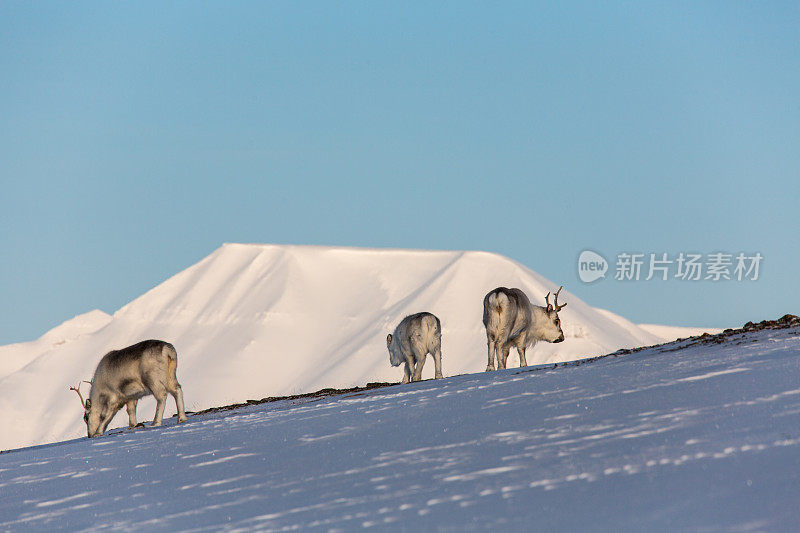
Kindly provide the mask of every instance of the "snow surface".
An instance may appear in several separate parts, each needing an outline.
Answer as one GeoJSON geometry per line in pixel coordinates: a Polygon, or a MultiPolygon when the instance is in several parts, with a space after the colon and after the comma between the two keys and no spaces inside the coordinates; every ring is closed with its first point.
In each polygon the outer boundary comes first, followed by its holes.
{"type": "Polygon", "coordinates": [[[577,365],[503,370],[395,386],[332,397],[282,401],[193,416],[180,427],[170,418],[165,427],[118,430],[105,436],[0,453],[0,529],[137,530],[345,530],[371,527],[394,529],[593,531],[797,531],[800,526],[800,328],[737,334],[723,344],[691,345],[686,341],[577,365]]]}
{"type": "Polygon", "coordinates": [[[677,326],[671,326],[651,324],[638,324],[639,327],[660,338],[667,342],[681,338],[685,338],[702,335],[704,332],[713,335],[723,332],[723,330],[719,328],[687,327],[677,326]]]}
{"type": "MultiPolygon", "coordinates": [[[[400,381],[402,369],[390,367],[384,339],[405,315],[427,310],[441,318],[443,329],[443,370],[445,376],[478,372],[486,368],[486,342],[482,319],[483,295],[497,286],[520,287],[538,304],[560,285],[507,258],[484,252],[432,251],[272,245],[228,244],[121,308],[111,318],[98,310],[67,322],[36,341],[0,348],[0,427],[14,429],[0,433],[0,450],[63,440],[85,434],[78,397],[68,387],[90,377],[103,354],[152,337],[174,343],[179,354],[178,377],[184,389],[186,408],[193,411],[266,397],[302,393],[329,387],[352,387],[374,381],[400,381]]],[[[559,301],[569,303],[561,312],[566,341],[558,344],[539,343],[527,353],[530,364],[565,361],[607,353],[619,348],[656,344],[663,339],[612,313],[586,305],[564,288],[559,301]]],[[[156,406],[150,396],[139,402],[138,420],[151,420],[156,406]]],[[[127,425],[127,416],[121,411],[110,427],[127,425]]],[[[433,364],[427,364],[422,377],[433,377],[433,364]]],[[[170,398],[166,415],[176,412],[170,398]]],[[[512,351],[510,365],[518,364],[516,353],[512,351]]]]}

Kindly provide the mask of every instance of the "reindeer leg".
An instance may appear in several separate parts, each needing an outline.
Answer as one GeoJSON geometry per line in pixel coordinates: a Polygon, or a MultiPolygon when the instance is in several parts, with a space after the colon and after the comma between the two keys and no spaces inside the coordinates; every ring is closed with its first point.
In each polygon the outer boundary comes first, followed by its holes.
{"type": "Polygon", "coordinates": [[[525,358],[525,348],[524,346],[521,348],[517,348],[517,353],[519,353],[519,367],[521,368],[525,366],[528,366],[528,362],[525,358]]]}
{"type": "Polygon", "coordinates": [[[435,348],[433,355],[435,367],[435,379],[439,379],[443,378],[441,360],[441,347],[439,346],[435,348]]]}
{"type": "Polygon", "coordinates": [[[526,352],[526,337],[522,334],[517,340],[516,344],[516,348],[518,352],[520,361],[520,367],[527,367],[527,363],[525,354],[526,352]]]}
{"type": "Polygon", "coordinates": [[[173,397],[175,401],[177,410],[177,422],[180,423],[187,421],[187,417],[185,411],[181,384],[177,381],[176,372],[177,361],[170,359],[168,361],[168,373],[166,386],[167,390],[173,397]]]}
{"type": "Polygon", "coordinates": [[[412,381],[420,381],[422,372],[426,357],[427,353],[427,349],[419,344],[418,342],[412,342],[412,347],[413,356],[416,362],[415,369],[412,377],[412,381]]]}
{"type": "Polygon", "coordinates": [[[412,381],[420,381],[422,372],[426,357],[424,354],[417,362],[414,373],[412,377],[412,381]]]}
{"type": "Polygon", "coordinates": [[[163,382],[152,380],[148,380],[145,384],[151,392],[155,398],[157,403],[154,418],[152,422],[152,426],[159,426],[162,424],[163,414],[165,408],[167,393],[167,388],[163,382]]]}
{"type": "Polygon", "coordinates": [[[166,402],[166,391],[164,390],[157,394],[154,393],[157,403],[154,419],[153,418],[152,426],[158,426],[162,425],[163,415],[164,410],[166,402]]]}
{"type": "Polygon", "coordinates": [[[134,428],[137,424],[136,412],[138,399],[132,399],[126,403],[127,411],[129,418],[129,427],[134,428]]]}
{"type": "Polygon", "coordinates": [[[520,348],[519,346],[517,349],[520,359],[520,367],[528,367],[525,354],[526,350],[527,349],[523,346],[520,348]]]}
{"type": "Polygon", "coordinates": [[[505,369],[506,367],[507,360],[510,350],[510,344],[504,344],[502,347],[502,354],[498,354],[498,369],[505,369]]]}
{"type": "Polygon", "coordinates": [[[495,371],[494,358],[495,360],[496,345],[491,339],[487,339],[488,355],[488,361],[486,371],[495,371]]]}
{"type": "Polygon", "coordinates": [[[411,370],[413,363],[412,363],[410,358],[407,358],[405,362],[404,363],[404,376],[402,381],[401,384],[409,383],[411,379],[411,370]]]}
{"type": "Polygon", "coordinates": [[[175,401],[178,414],[178,423],[186,422],[187,418],[185,411],[183,395],[181,386],[176,382],[175,387],[169,392],[173,397],[175,401]]]}

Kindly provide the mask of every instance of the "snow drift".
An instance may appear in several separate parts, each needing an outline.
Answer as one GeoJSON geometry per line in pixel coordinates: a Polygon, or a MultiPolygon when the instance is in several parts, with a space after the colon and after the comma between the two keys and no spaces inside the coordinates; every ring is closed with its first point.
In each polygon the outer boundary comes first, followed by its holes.
{"type": "MultiPolygon", "coordinates": [[[[400,381],[402,372],[389,366],[385,337],[405,315],[430,310],[441,319],[444,376],[483,371],[486,365],[486,340],[481,320],[483,295],[497,286],[520,287],[537,304],[560,285],[507,258],[486,252],[430,251],[271,245],[228,244],[118,310],[112,317],[97,310],[67,322],[35,341],[0,348],[0,423],[5,429],[0,436],[0,450],[84,436],[85,429],[77,396],[67,388],[82,379],[89,379],[102,354],[152,337],[173,342],[179,353],[178,376],[184,390],[187,408],[192,411],[263,397],[307,392],[326,387],[349,387],[372,381],[400,381]]],[[[606,353],[617,349],[658,343],[663,339],[612,313],[590,307],[570,293],[566,286],[560,299],[570,304],[561,313],[566,342],[558,344],[540,343],[528,352],[529,364],[560,362],[606,353]]],[[[155,402],[147,397],[139,403],[139,420],[152,420],[155,402]]],[[[427,364],[422,378],[433,377],[433,364],[427,364]]],[[[174,404],[168,399],[166,415],[175,414],[174,404]]],[[[125,423],[124,412],[109,427],[125,423]]],[[[516,353],[512,351],[510,366],[518,364],[516,353]]]]}

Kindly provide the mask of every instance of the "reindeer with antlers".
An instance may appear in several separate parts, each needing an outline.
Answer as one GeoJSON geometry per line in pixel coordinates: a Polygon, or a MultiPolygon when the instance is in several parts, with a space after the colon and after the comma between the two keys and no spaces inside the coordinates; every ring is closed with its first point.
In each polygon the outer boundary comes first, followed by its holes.
{"type": "Polygon", "coordinates": [[[520,289],[500,287],[488,293],[484,299],[483,323],[486,329],[488,349],[488,363],[486,371],[495,371],[494,361],[496,356],[498,369],[504,369],[512,345],[516,347],[520,360],[520,367],[528,366],[525,355],[526,348],[540,340],[555,343],[562,342],[564,338],[558,313],[566,304],[559,305],[557,299],[562,287],[555,293],[553,305],[549,301],[550,292],[545,296],[546,307],[532,305],[526,295],[520,289]]]}
{"type": "Polygon", "coordinates": [[[187,420],[184,408],[182,389],[176,378],[177,354],[172,344],[158,340],[147,340],[120,350],[111,351],[102,358],[95,371],[91,384],[90,396],[85,401],[80,391],[80,384],[69,389],[76,391],[85,410],[84,417],[89,438],[102,435],[115,415],[123,406],[127,406],[130,427],[137,426],[136,411],[138,399],[151,394],[156,398],[157,404],[152,426],[161,425],[168,392],[174,397],[178,413],[178,422],[183,422],[187,420]]]}

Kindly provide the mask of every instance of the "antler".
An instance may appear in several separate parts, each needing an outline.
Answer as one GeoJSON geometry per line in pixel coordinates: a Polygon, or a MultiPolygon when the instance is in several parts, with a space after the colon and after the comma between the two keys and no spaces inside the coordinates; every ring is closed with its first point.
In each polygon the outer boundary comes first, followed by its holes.
{"type": "Polygon", "coordinates": [[[552,310],[553,308],[554,307],[550,304],[549,299],[550,292],[549,291],[545,297],[546,305],[546,309],[548,312],[552,310]]]}
{"type": "Polygon", "coordinates": [[[559,305],[557,301],[558,296],[560,292],[563,288],[563,286],[561,286],[558,290],[554,295],[554,302],[553,309],[557,312],[567,305],[567,303],[562,304],[564,305],[559,305]]]}
{"type": "Polygon", "coordinates": [[[75,391],[78,395],[80,399],[82,407],[86,406],[85,405],[85,402],[83,397],[80,391],[80,387],[81,383],[87,383],[91,384],[91,381],[81,380],[76,387],[69,386],[69,390],[75,391]]]}

